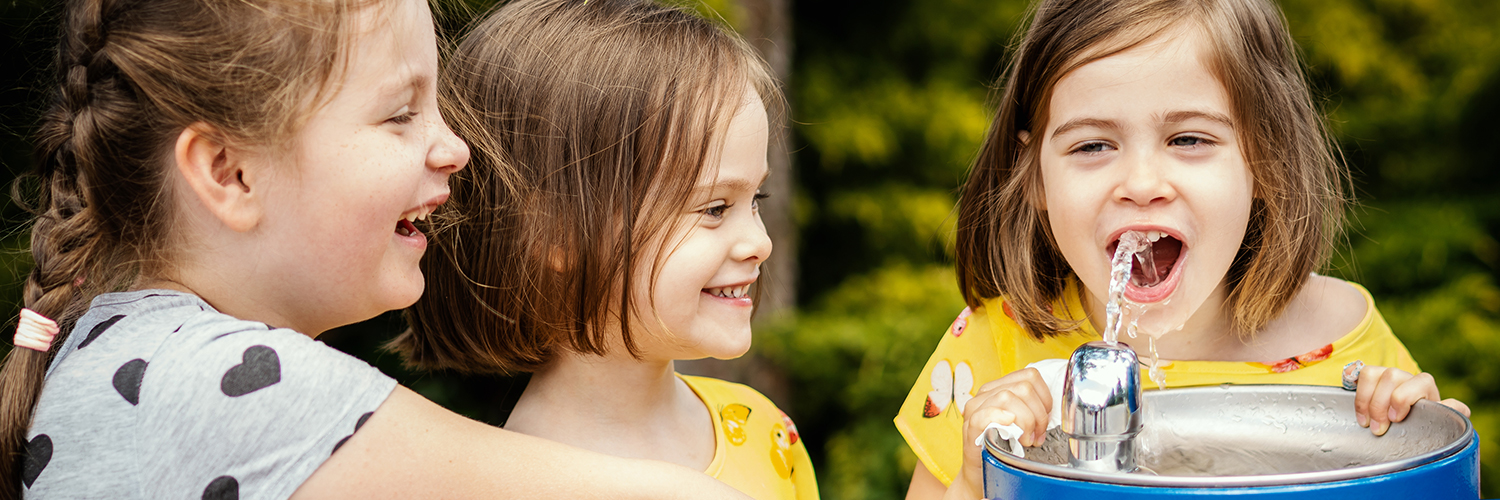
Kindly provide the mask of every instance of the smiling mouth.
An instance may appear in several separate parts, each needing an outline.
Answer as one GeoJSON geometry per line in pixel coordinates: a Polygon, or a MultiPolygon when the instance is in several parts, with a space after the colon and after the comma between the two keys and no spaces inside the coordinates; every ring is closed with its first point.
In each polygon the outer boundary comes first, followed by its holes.
{"type": "Polygon", "coordinates": [[[408,212],[397,222],[394,230],[396,234],[407,237],[419,236],[423,234],[414,223],[420,221],[425,221],[428,216],[433,212],[436,206],[425,206],[408,212]]]}
{"type": "Polygon", "coordinates": [[[746,283],[745,285],[725,287],[707,288],[702,289],[702,292],[714,296],[724,298],[743,298],[748,296],[751,285],[746,283]]]}

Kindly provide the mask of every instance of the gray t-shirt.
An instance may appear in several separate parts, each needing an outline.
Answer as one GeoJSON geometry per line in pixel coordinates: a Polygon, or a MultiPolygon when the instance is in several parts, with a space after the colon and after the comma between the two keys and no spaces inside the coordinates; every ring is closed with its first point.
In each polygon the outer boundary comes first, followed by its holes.
{"type": "Polygon", "coordinates": [[[368,418],[393,390],[396,382],[369,365],[297,332],[226,316],[193,295],[175,291],[146,290],[98,296],[53,360],[28,435],[27,452],[21,471],[26,498],[193,499],[286,499],[368,418]]]}

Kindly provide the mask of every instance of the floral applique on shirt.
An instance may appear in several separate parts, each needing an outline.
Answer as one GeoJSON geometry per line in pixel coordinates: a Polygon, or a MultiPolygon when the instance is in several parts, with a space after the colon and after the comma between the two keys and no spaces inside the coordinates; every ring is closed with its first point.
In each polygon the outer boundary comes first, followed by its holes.
{"type": "Polygon", "coordinates": [[[968,317],[972,315],[972,311],[969,307],[965,307],[951,325],[950,331],[953,336],[958,337],[962,335],[968,324],[968,317]]]}
{"type": "Polygon", "coordinates": [[[1255,363],[1252,364],[1264,366],[1272,373],[1284,373],[1296,370],[1324,360],[1330,357],[1333,351],[1332,343],[1322,347],[1295,357],[1275,361],[1255,363]]]}

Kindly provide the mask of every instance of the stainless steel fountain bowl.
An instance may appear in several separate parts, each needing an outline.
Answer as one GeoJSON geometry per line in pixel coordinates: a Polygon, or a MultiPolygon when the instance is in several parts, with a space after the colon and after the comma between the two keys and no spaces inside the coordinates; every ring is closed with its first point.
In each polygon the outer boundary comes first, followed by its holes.
{"type": "Polygon", "coordinates": [[[1100,483],[1173,487],[1245,487],[1318,483],[1373,476],[1405,470],[1447,457],[1467,447],[1474,434],[1470,421],[1446,406],[1424,400],[1418,401],[1405,421],[1393,424],[1385,435],[1378,437],[1356,423],[1353,393],[1340,388],[1284,385],[1226,385],[1220,386],[1148,391],[1144,394],[1144,422],[1137,440],[1137,460],[1142,470],[1130,474],[1096,472],[1069,467],[1068,437],[1054,428],[1041,446],[1025,448],[1025,459],[1016,456],[992,433],[985,438],[989,453],[1011,467],[1041,475],[1100,483]]]}

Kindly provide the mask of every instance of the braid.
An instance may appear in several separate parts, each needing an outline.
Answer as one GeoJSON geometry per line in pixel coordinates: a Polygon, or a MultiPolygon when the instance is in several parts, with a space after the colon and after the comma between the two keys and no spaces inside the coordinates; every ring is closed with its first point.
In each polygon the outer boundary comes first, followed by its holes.
{"type": "MultiPolygon", "coordinates": [[[[34,216],[31,245],[35,266],[26,279],[23,292],[25,306],[57,321],[60,331],[53,345],[60,345],[96,295],[126,289],[141,275],[157,276],[170,265],[167,242],[173,214],[167,188],[172,140],[191,124],[206,123],[228,144],[254,146],[282,143],[305,115],[325,95],[350,32],[344,17],[364,0],[242,0],[235,2],[205,2],[201,0],[69,0],[55,62],[57,83],[53,99],[37,130],[34,173],[11,186],[17,202],[34,216]]],[[[0,377],[0,500],[18,499],[21,493],[21,455],[51,354],[24,349],[11,349],[0,377]]]]}
{"type": "MultiPolygon", "coordinates": [[[[35,215],[30,251],[35,263],[23,286],[24,306],[58,321],[60,332],[53,345],[61,345],[94,294],[83,290],[100,288],[82,278],[103,275],[88,268],[103,269],[115,258],[100,254],[107,249],[85,196],[86,166],[99,162],[104,142],[95,136],[112,128],[102,120],[119,115],[118,110],[94,108],[96,87],[111,87],[116,73],[105,50],[105,37],[99,22],[105,2],[90,2],[73,13],[56,61],[62,77],[57,99],[42,119],[35,156],[38,160],[37,175],[41,185],[33,205],[22,194],[19,181],[13,189],[16,201],[35,215]]],[[[0,371],[0,385],[7,389],[0,402],[0,482],[0,500],[21,498],[21,469],[32,412],[42,388],[45,371],[54,354],[13,347],[0,371]]]]}

